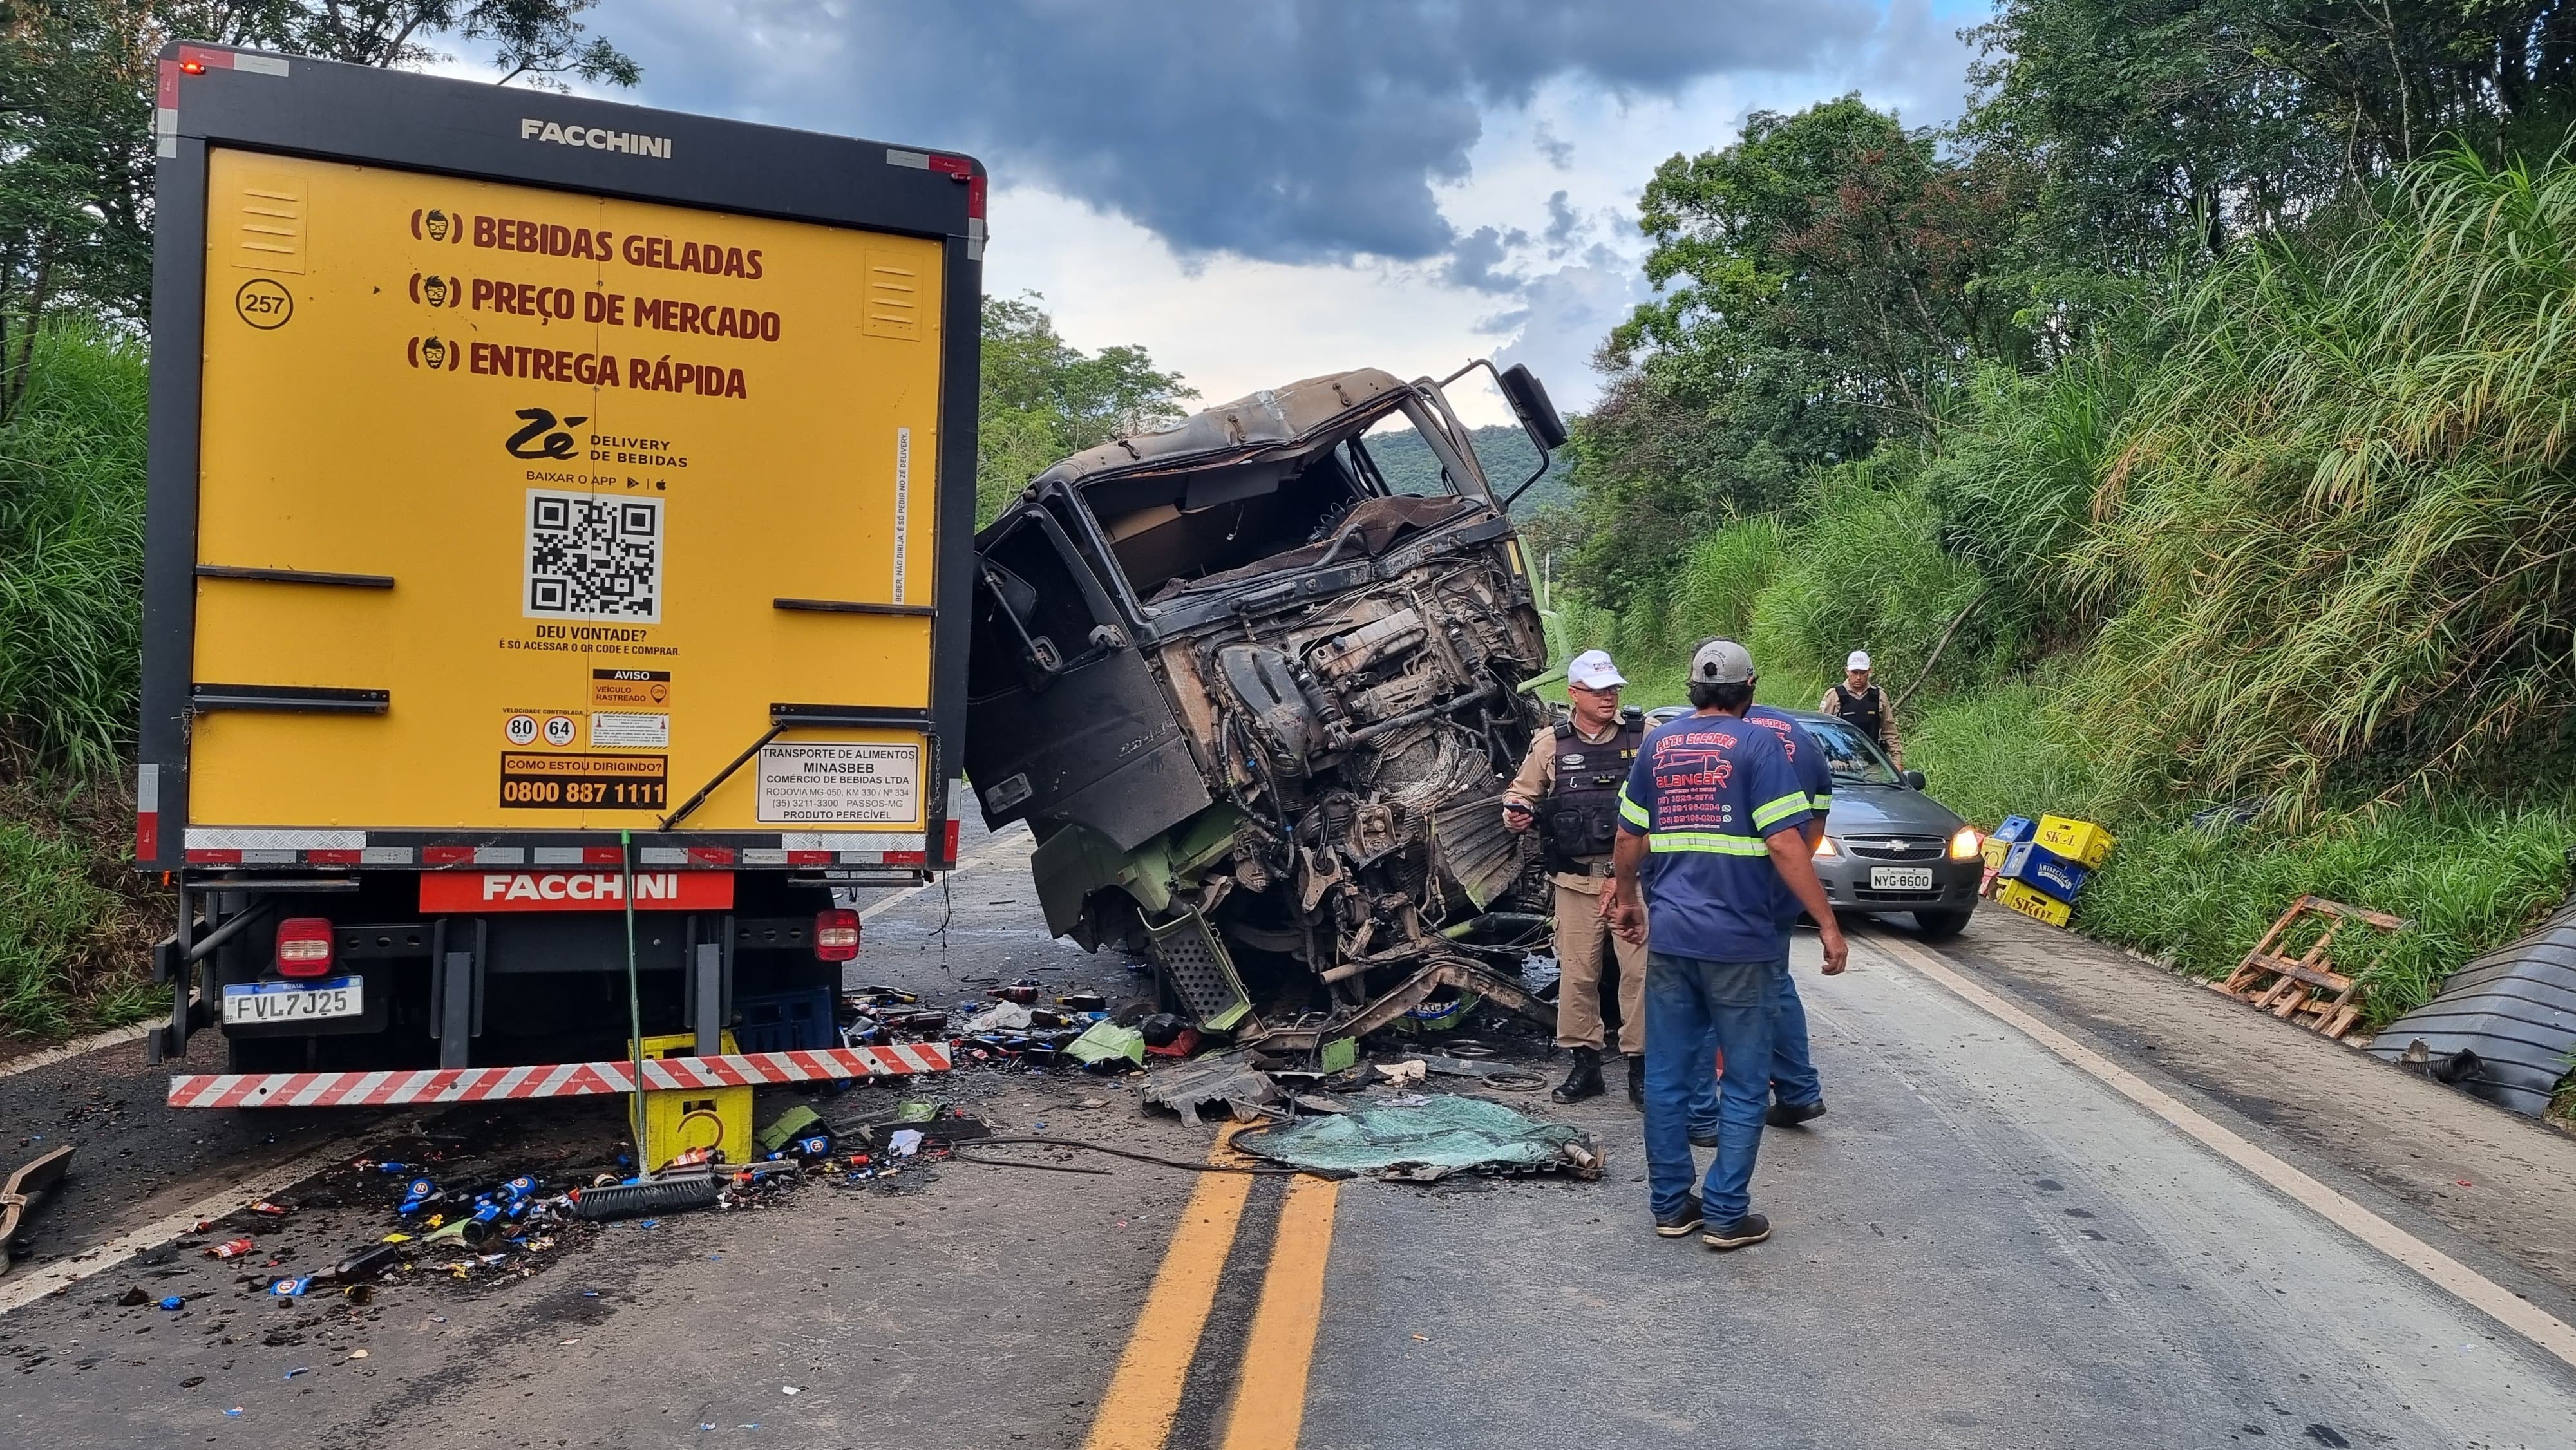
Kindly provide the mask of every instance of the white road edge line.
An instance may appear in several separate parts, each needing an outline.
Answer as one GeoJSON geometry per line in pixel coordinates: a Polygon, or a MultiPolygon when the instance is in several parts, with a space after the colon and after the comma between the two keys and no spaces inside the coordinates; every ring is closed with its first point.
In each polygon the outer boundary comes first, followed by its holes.
{"type": "Polygon", "coordinates": [[[2576,1368],[2576,1328],[2549,1314],[2375,1214],[2357,1202],[2281,1160],[1946,965],[1910,942],[1872,935],[1865,942],[1928,977],[1986,1013],[2021,1031],[2040,1045],[2382,1254],[2419,1274],[2435,1286],[2488,1316],[2570,1366],[2576,1368]]]}
{"type": "Polygon", "coordinates": [[[198,1221],[225,1216],[254,1201],[280,1191],[355,1154],[360,1145],[355,1137],[333,1139],[203,1198],[188,1207],[60,1260],[16,1271],[0,1279],[0,1315],[16,1310],[58,1291],[121,1266],[128,1258],[189,1233],[198,1221]]]}
{"type": "Polygon", "coordinates": [[[127,1027],[102,1031],[0,1064],[0,1078],[17,1075],[96,1051],[145,1038],[157,1023],[147,1022],[127,1027]]]}

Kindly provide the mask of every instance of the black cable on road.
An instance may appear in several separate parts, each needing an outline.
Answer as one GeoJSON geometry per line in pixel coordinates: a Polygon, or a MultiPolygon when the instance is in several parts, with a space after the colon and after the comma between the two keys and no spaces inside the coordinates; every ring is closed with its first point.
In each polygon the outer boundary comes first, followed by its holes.
{"type": "MultiPolygon", "coordinates": [[[[1283,1165],[1231,1165],[1182,1160],[1080,1140],[1043,1136],[996,1136],[969,1141],[976,1148],[1000,1145],[1041,1145],[1096,1152],[1155,1165],[1196,1172],[1241,1174],[1251,1176],[1290,1176],[1305,1174],[1330,1179],[1346,1178],[1352,1175],[1283,1165]]],[[[1014,1162],[1007,1166],[1042,1167],[1054,1166],[1014,1162]]],[[[1002,1160],[965,1159],[999,1164],[1002,1160]]],[[[1073,1171],[1095,1172],[1100,1170],[1067,1169],[1073,1171]]],[[[952,1146],[951,1158],[960,1157],[952,1146]]]]}

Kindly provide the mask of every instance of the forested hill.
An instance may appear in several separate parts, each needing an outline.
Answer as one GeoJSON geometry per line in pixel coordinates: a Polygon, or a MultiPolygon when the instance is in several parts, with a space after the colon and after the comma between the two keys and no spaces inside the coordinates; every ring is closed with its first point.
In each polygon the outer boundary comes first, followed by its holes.
{"type": "MultiPolygon", "coordinates": [[[[1428,493],[1440,489],[1438,465],[1420,434],[1408,429],[1387,431],[1367,438],[1367,446],[1394,490],[1401,493],[1428,493]]],[[[1470,431],[1471,442],[1497,492],[1508,495],[1535,467],[1536,451],[1518,424],[1485,426],[1470,431]]],[[[1559,456],[1545,475],[1513,504],[1510,511],[1517,518],[1528,519],[1549,504],[1568,498],[1567,460],[1559,456]]]]}

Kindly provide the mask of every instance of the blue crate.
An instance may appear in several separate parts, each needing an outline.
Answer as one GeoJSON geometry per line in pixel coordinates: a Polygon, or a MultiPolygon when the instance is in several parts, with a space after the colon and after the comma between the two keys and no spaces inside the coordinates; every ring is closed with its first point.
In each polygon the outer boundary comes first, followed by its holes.
{"type": "Polygon", "coordinates": [[[2090,873],[2085,867],[2058,855],[2033,841],[2024,841],[2012,847],[1999,874],[2006,879],[2017,880],[2057,901],[2072,904],[2090,873]]]}
{"type": "Polygon", "coordinates": [[[1992,839],[2013,843],[2027,842],[2035,838],[2038,825],[2031,819],[2016,815],[2005,818],[1993,833],[1992,839]]]}
{"type": "Polygon", "coordinates": [[[841,1045],[833,1017],[834,997],[829,987],[818,986],[782,992],[737,996],[734,1032],[742,1053],[832,1048],[841,1045]]]}

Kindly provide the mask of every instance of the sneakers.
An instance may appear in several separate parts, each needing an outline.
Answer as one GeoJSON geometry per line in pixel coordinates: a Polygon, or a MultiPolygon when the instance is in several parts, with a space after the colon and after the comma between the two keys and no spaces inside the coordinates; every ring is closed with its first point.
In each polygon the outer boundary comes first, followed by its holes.
{"type": "Polygon", "coordinates": [[[1549,1094],[1555,1102],[1569,1104],[1602,1094],[1605,1090],[1599,1049],[1586,1047],[1572,1048],[1573,1065],[1564,1081],[1549,1094]]]}
{"type": "Polygon", "coordinates": [[[1646,1069],[1643,1056],[1641,1052],[1629,1055],[1629,1066],[1627,1086],[1628,1097],[1632,1105],[1642,1110],[1646,1069]]]}
{"type": "Polygon", "coordinates": [[[1658,1215],[1655,1220],[1655,1230],[1658,1236],[1673,1238],[1683,1237],[1704,1224],[1702,1201],[1696,1193],[1687,1197],[1682,1206],[1669,1214],[1658,1215]]]}
{"type": "MultiPolygon", "coordinates": [[[[1757,1213],[1749,1213],[1727,1225],[1711,1224],[1702,1236],[1702,1242],[1714,1251],[1728,1251],[1764,1241],[1770,1236],[1770,1226],[1766,1217],[1757,1213]]],[[[1659,1221],[1658,1232],[1663,1232],[1659,1221]]]]}
{"type": "Polygon", "coordinates": [[[1801,1104],[1776,1103],[1770,1107],[1765,1116],[1766,1124],[1773,1127],[1785,1128],[1798,1127],[1813,1119],[1824,1115],[1827,1110],[1823,1102],[1819,1100],[1813,1103],[1801,1104]]]}
{"type": "Polygon", "coordinates": [[[1689,1143],[1696,1148],[1715,1148],[1720,1146],[1720,1128],[1700,1128],[1694,1127],[1689,1132],[1689,1143]]]}

